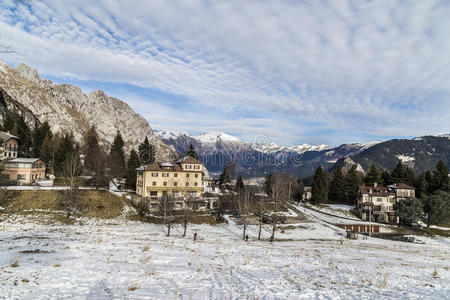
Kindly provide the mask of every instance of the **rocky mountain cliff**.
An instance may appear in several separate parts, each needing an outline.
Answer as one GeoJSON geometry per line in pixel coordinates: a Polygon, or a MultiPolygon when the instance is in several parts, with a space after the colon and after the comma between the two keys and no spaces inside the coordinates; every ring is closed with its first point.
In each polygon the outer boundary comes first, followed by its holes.
{"type": "Polygon", "coordinates": [[[19,115],[24,115],[27,123],[32,127],[38,122],[48,121],[54,132],[72,132],[76,140],[80,142],[91,125],[95,125],[102,143],[107,147],[111,144],[117,131],[119,131],[124,139],[128,151],[132,148],[136,149],[147,135],[150,142],[157,148],[157,160],[163,160],[173,158],[176,153],[173,147],[167,145],[154,135],[153,130],[145,119],[130,108],[128,104],[118,99],[108,96],[101,90],[94,91],[87,95],[77,86],[66,84],[56,84],[49,80],[41,79],[37,71],[23,64],[18,65],[14,70],[0,59],[0,122],[8,111],[13,112],[19,115]]]}

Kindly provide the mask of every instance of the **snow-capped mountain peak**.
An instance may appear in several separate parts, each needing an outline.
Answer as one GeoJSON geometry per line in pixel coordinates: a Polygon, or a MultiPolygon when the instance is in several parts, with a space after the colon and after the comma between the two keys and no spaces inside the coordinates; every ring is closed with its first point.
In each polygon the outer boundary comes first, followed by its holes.
{"type": "Polygon", "coordinates": [[[205,133],[199,134],[201,135],[194,137],[201,143],[205,143],[209,144],[214,143],[221,141],[227,143],[244,143],[238,138],[230,135],[220,131],[216,131],[216,132],[205,133]]]}
{"type": "Polygon", "coordinates": [[[182,136],[186,136],[191,137],[191,136],[189,133],[181,131],[177,132],[172,131],[160,130],[154,130],[154,133],[159,137],[162,139],[168,139],[166,140],[172,139],[176,139],[182,136]]]}

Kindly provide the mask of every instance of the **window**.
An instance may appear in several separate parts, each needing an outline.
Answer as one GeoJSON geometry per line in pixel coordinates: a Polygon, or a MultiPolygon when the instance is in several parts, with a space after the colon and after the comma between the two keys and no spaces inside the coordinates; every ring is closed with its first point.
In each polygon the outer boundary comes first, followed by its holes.
{"type": "Polygon", "coordinates": [[[190,174],[186,174],[186,178],[189,178],[190,176],[190,174]]]}
{"type": "Polygon", "coordinates": [[[200,169],[200,166],[198,165],[194,165],[194,169],[200,169]]]}
{"type": "Polygon", "coordinates": [[[167,186],[167,182],[163,182],[163,186],[167,186]]]}
{"type": "Polygon", "coordinates": [[[17,177],[18,180],[26,180],[26,175],[24,174],[18,174],[17,177]]]}
{"type": "Polygon", "coordinates": [[[154,180],[152,184],[154,186],[156,186],[156,182],[154,180]]]}
{"type": "Polygon", "coordinates": [[[175,182],[172,184],[176,187],[178,183],[176,182],[175,182]]]}
{"type": "Polygon", "coordinates": [[[390,203],[395,203],[395,199],[390,199],[390,203]]]}
{"type": "Polygon", "coordinates": [[[178,173],[174,173],[174,177],[178,177],[178,173]]]}
{"type": "Polygon", "coordinates": [[[194,174],[196,175],[193,177],[198,178],[198,174],[194,174]]]}
{"type": "Polygon", "coordinates": [[[178,197],[178,191],[173,191],[172,194],[174,197],[178,197]]]}
{"type": "Polygon", "coordinates": [[[185,165],[185,169],[191,169],[191,165],[185,165]]]}
{"type": "Polygon", "coordinates": [[[186,186],[189,186],[189,182],[186,182],[186,186]]]}
{"type": "Polygon", "coordinates": [[[150,196],[157,196],[157,191],[150,191],[150,196]]]}
{"type": "Polygon", "coordinates": [[[382,202],[382,198],[377,198],[377,202],[382,202]]]}
{"type": "Polygon", "coordinates": [[[194,185],[197,186],[198,186],[198,182],[195,182],[194,185]]]}
{"type": "Polygon", "coordinates": [[[162,173],[162,177],[169,177],[169,173],[162,173]]]}
{"type": "Polygon", "coordinates": [[[153,177],[158,177],[158,173],[155,172],[150,175],[153,177]]]}

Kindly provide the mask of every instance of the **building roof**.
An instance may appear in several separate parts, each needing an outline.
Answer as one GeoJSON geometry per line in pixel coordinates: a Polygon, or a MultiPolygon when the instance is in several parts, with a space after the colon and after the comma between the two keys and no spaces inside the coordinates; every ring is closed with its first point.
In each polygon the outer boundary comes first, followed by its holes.
{"type": "Polygon", "coordinates": [[[0,131],[0,141],[6,142],[7,141],[12,138],[19,140],[20,138],[11,134],[7,132],[0,131]]]}
{"type": "Polygon", "coordinates": [[[366,186],[364,185],[359,187],[361,194],[370,194],[374,196],[385,197],[387,197],[391,195],[394,195],[394,193],[390,191],[388,187],[378,186],[373,187],[371,186],[366,186]]]}
{"type": "MultiPolygon", "coordinates": [[[[174,162],[156,162],[142,166],[141,167],[136,169],[136,170],[141,171],[156,171],[177,172],[182,172],[183,170],[181,165],[184,164],[204,164],[199,160],[190,156],[186,156],[174,162]]],[[[192,170],[195,171],[200,171],[198,170],[192,170]]]]}
{"type": "Polygon", "coordinates": [[[388,186],[395,189],[416,189],[413,187],[403,183],[398,183],[400,184],[395,184],[391,186],[388,186]]]}
{"type": "Polygon", "coordinates": [[[9,160],[8,159],[8,163],[34,163],[40,160],[40,158],[17,158],[9,160]]]}
{"type": "Polygon", "coordinates": [[[185,163],[194,164],[204,164],[201,161],[193,157],[189,156],[184,156],[186,157],[181,158],[176,161],[176,163],[185,164],[185,163]]]}
{"type": "Polygon", "coordinates": [[[167,163],[163,163],[153,162],[155,163],[148,164],[141,167],[136,170],[143,171],[157,171],[176,172],[181,172],[182,170],[181,166],[178,164],[169,164],[172,166],[168,166],[168,164],[167,163]]]}

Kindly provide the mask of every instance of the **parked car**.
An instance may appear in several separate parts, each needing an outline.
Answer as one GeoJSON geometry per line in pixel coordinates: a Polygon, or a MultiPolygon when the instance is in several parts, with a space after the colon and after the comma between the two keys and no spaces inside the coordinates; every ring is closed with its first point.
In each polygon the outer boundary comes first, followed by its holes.
{"type": "Polygon", "coordinates": [[[425,244],[424,242],[420,240],[413,236],[404,236],[403,239],[404,242],[414,243],[421,244],[425,244]]]}

